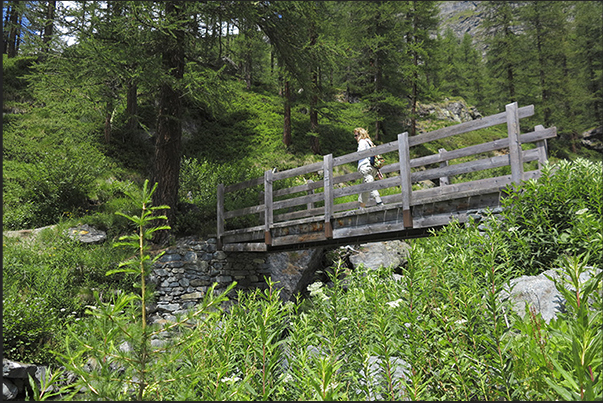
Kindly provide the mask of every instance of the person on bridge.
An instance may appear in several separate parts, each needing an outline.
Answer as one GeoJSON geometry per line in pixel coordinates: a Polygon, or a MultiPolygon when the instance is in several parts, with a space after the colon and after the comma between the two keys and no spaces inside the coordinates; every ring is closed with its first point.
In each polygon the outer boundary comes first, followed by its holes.
{"type": "MultiPolygon", "coordinates": [[[[378,174],[378,170],[371,165],[368,157],[358,160],[358,170],[363,177],[364,183],[369,183],[374,181],[374,176],[378,174]]],[[[354,129],[354,136],[358,144],[358,152],[369,149],[374,146],[366,129],[359,127],[354,129]]],[[[358,200],[361,208],[365,208],[369,197],[369,192],[363,192],[359,194],[358,200]]],[[[379,193],[376,189],[370,192],[370,194],[375,200],[378,206],[384,205],[379,193]]]]}

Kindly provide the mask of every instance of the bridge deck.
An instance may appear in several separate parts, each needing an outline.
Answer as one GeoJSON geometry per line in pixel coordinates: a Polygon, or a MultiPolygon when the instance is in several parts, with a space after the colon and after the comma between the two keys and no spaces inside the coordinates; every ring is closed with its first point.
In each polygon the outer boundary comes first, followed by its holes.
{"type": "Polygon", "coordinates": [[[453,220],[465,223],[469,211],[497,207],[504,195],[502,191],[510,184],[538,177],[540,167],[546,160],[546,139],[556,136],[556,129],[537,126],[534,131],[524,134],[519,133],[519,119],[533,115],[533,106],[520,108],[515,103],[507,105],[506,112],[411,137],[406,133],[399,134],[397,141],[381,145],[359,153],[353,153],[334,158],[331,154],[324,156],[323,161],[281,172],[266,171],[263,178],[227,186],[218,185],[218,232],[219,248],[226,251],[254,251],[287,250],[325,245],[332,245],[427,236],[430,230],[447,225],[453,220]],[[507,123],[508,137],[490,142],[448,151],[442,149],[436,154],[410,159],[410,147],[483,128],[507,123]],[[371,183],[358,183],[361,175],[357,172],[335,176],[334,167],[355,162],[369,155],[397,153],[397,161],[382,168],[384,178],[371,183]],[[360,210],[355,199],[358,193],[375,189],[380,190],[394,188],[394,194],[382,195],[385,206],[370,206],[360,210]],[[453,176],[479,171],[497,172],[496,168],[510,166],[511,174],[451,184],[449,179],[453,176]],[[232,201],[246,198],[257,201],[254,205],[227,211],[228,195],[232,201]],[[432,179],[440,186],[414,191],[411,184],[432,179]],[[537,160],[539,168],[525,173],[523,166],[537,160]],[[525,143],[536,143],[536,148],[522,147],[525,143]],[[308,174],[321,179],[315,181],[307,180],[308,174]]]}

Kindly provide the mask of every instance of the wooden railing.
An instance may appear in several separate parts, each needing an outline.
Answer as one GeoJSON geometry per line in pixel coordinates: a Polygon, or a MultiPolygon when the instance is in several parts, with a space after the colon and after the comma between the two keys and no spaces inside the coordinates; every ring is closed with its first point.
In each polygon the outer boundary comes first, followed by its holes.
{"type": "MultiPolygon", "coordinates": [[[[398,140],[363,151],[335,157],[331,154],[323,156],[323,161],[280,172],[266,171],[263,177],[232,185],[217,185],[217,235],[219,248],[229,244],[228,250],[265,250],[272,245],[300,242],[301,238],[294,236],[282,236],[287,226],[320,224],[321,239],[333,238],[333,219],[350,210],[357,211],[358,201],[345,202],[342,198],[377,189],[397,188],[395,194],[381,196],[387,208],[396,208],[402,211],[402,223],[396,224],[402,228],[413,228],[412,206],[501,191],[506,185],[539,176],[540,166],[547,160],[546,139],[556,136],[556,127],[546,129],[539,125],[530,133],[520,134],[519,120],[534,115],[534,105],[518,108],[517,103],[508,104],[504,112],[411,137],[406,133],[398,134],[398,140]],[[410,147],[505,123],[507,127],[507,137],[489,142],[449,151],[442,149],[436,154],[410,159],[410,147]],[[384,166],[381,170],[385,177],[370,183],[351,184],[362,177],[356,172],[335,176],[333,168],[346,164],[355,164],[360,159],[379,154],[384,155],[394,152],[398,154],[397,162],[384,166]],[[234,193],[254,187],[259,188],[257,192],[258,201],[256,205],[229,211],[225,210],[225,198],[234,193]],[[449,177],[511,165],[511,174],[466,182],[450,184],[449,177]],[[244,216],[255,216],[260,225],[225,230],[227,220],[244,216]],[[493,152],[498,150],[505,150],[499,155],[448,165],[449,161],[493,152]],[[413,191],[412,184],[417,182],[434,179],[440,186],[413,191]],[[302,184],[280,188],[275,187],[275,182],[295,178],[302,184]],[[538,160],[538,169],[524,173],[524,163],[538,160]],[[309,173],[323,179],[313,181],[303,179],[309,173]],[[536,143],[536,148],[524,150],[521,145],[527,143],[536,143]],[[281,238],[273,240],[273,231],[279,228],[281,238]]],[[[361,233],[362,229],[341,229],[337,236],[361,233]]],[[[383,222],[383,230],[391,230],[393,225],[383,222]]],[[[370,230],[374,231],[380,227],[372,225],[370,230]]]]}

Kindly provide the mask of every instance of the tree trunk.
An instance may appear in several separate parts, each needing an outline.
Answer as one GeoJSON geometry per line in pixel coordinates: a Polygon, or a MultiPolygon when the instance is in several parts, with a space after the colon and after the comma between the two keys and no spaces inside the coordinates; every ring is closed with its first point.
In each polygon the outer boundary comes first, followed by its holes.
{"type": "Polygon", "coordinates": [[[105,117],[104,132],[104,140],[106,144],[109,144],[111,140],[112,124],[111,120],[113,108],[112,101],[108,101],[106,107],[105,117]]]}
{"type": "MultiPolygon", "coordinates": [[[[181,97],[182,93],[167,80],[160,88],[159,111],[157,125],[154,165],[154,182],[159,183],[153,197],[153,206],[167,205],[170,209],[164,210],[157,210],[157,214],[167,216],[167,222],[157,221],[158,225],[168,225],[173,226],[178,198],[179,176],[180,167],[182,130],[181,121],[182,112],[181,97]]],[[[183,78],[184,68],[184,31],[180,28],[174,28],[172,37],[169,32],[164,35],[165,44],[162,56],[164,69],[178,81],[183,78]]],[[[166,19],[176,22],[181,20],[183,1],[171,1],[166,3],[166,19]]],[[[169,232],[164,230],[154,232],[153,242],[164,245],[169,239],[169,232]]]]}
{"type": "MultiPolygon", "coordinates": [[[[318,91],[319,93],[317,67],[316,58],[312,56],[312,66],[310,66],[312,79],[311,88],[310,109],[309,113],[310,117],[310,130],[313,134],[310,139],[310,149],[315,154],[320,154],[320,147],[318,135],[319,128],[318,121],[318,114],[316,109],[318,102],[318,91]]],[[[313,21],[310,27],[310,49],[314,50],[317,40],[316,30],[313,21]]]]}
{"type": "MultiPolygon", "coordinates": [[[[416,135],[416,108],[418,92],[418,65],[419,63],[417,51],[413,49],[413,62],[414,68],[412,84],[411,109],[411,119],[410,136],[416,135]]],[[[413,1],[413,28],[412,39],[414,45],[417,41],[416,33],[418,29],[417,13],[416,8],[416,2],[413,1]]]]}
{"type": "Polygon", "coordinates": [[[17,41],[20,34],[20,28],[18,23],[19,19],[19,12],[15,4],[14,4],[10,10],[10,16],[9,18],[10,24],[7,50],[7,54],[9,58],[14,58],[17,54],[17,41]]]}
{"type": "Polygon", "coordinates": [[[285,97],[284,106],[284,123],[283,138],[283,142],[286,147],[290,146],[292,142],[291,127],[291,102],[290,83],[288,79],[285,82],[284,99],[285,97]]]}
{"type": "Polygon", "coordinates": [[[544,36],[542,33],[542,25],[538,13],[536,13],[536,20],[534,23],[536,31],[536,40],[537,50],[539,65],[539,77],[541,89],[542,104],[544,111],[544,123],[545,127],[549,127],[551,125],[550,121],[551,113],[549,102],[549,94],[545,74],[545,63],[543,51],[543,46],[544,36]]]}
{"type": "Polygon", "coordinates": [[[53,37],[55,12],[56,8],[56,1],[47,1],[46,17],[44,25],[43,38],[43,51],[47,53],[50,49],[50,43],[53,37]]]}
{"type": "Polygon", "coordinates": [[[314,70],[312,81],[313,93],[311,97],[310,106],[310,131],[315,134],[311,136],[310,143],[310,148],[314,154],[320,154],[320,147],[318,135],[319,128],[318,121],[318,114],[316,109],[318,101],[317,86],[317,75],[314,70]]]}
{"type": "Polygon", "coordinates": [[[132,131],[136,130],[138,124],[138,120],[137,113],[138,115],[137,102],[137,84],[134,79],[131,78],[128,82],[127,87],[126,113],[128,120],[128,130],[132,131]]]}

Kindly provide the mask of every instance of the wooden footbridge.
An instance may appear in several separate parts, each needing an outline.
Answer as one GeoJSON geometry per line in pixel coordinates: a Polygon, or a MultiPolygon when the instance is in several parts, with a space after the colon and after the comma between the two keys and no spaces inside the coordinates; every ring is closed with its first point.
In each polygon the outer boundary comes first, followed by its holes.
{"type": "Polygon", "coordinates": [[[336,245],[427,236],[430,229],[440,228],[455,220],[466,223],[470,210],[498,207],[507,185],[538,177],[542,165],[547,159],[546,139],[556,137],[556,127],[546,128],[540,125],[528,133],[520,133],[519,120],[534,115],[534,105],[519,108],[516,102],[506,106],[505,112],[410,137],[406,133],[398,134],[398,140],[363,151],[335,157],[331,154],[324,156],[323,161],[280,172],[266,171],[263,177],[232,185],[217,185],[217,236],[219,249],[226,251],[278,251],[329,245],[336,245]],[[430,142],[506,123],[508,136],[497,140],[453,150],[438,149],[438,153],[411,159],[411,148],[430,142]],[[378,154],[391,158],[391,153],[397,154],[395,162],[381,168],[384,179],[365,184],[355,167],[359,159],[378,154]],[[379,189],[385,206],[368,205],[361,210],[356,200],[358,193],[379,189]],[[451,177],[482,171],[478,180],[452,183],[451,177]],[[226,208],[244,200],[252,200],[252,206],[231,210],[226,208]],[[438,186],[424,188],[418,183],[429,180],[438,186]],[[524,170],[524,165],[537,168],[529,171],[524,170]],[[347,163],[349,173],[343,173],[347,163]]]}

